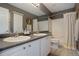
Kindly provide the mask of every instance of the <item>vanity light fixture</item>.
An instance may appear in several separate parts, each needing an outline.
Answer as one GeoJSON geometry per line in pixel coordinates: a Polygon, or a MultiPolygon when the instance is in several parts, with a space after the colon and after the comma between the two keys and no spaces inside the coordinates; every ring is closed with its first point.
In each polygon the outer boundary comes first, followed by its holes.
{"type": "Polygon", "coordinates": [[[39,7],[41,5],[38,3],[33,3],[31,4],[35,7],[39,7]]]}

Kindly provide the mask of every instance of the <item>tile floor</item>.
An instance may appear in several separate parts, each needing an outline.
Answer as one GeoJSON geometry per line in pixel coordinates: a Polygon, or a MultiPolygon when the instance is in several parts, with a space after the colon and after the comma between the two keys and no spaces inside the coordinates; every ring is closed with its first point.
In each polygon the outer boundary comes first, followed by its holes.
{"type": "Polygon", "coordinates": [[[58,47],[57,49],[51,48],[51,52],[50,56],[79,56],[79,51],[75,50],[68,49],[63,47],[58,47]]]}

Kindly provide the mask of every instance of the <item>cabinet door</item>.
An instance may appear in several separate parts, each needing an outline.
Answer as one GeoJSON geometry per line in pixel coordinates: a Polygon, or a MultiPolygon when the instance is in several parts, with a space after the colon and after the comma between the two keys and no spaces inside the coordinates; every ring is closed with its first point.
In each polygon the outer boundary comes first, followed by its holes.
{"type": "Polygon", "coordinates": [[[15,53],[11,55],[13,56],[27,56],[27,50],[24,46],[22,49],[23,50],[19,50],[15,53]]]}
{"type": "Polygon", "coordinates": [[[49,41],[48,37],[45,37],[41,39],[41,56],[45,56],[49,54],[48,53],[50,52],[50,39],[49,41]]]}
{"type": "Polygon", "coordinates": [[[50,36],[46,37],[46,42],[47,50],[46,48],[47,52],[46,50],[47,54],[47,56],[50,52],[50,47],[51,49],[50,45],[51,47],[51,41],[49,37],[50,36]]]}
{"type": "Polygon", "coordinates": [[[28,56],[40,56],[40,40],[38,40],[28,43],[28,52],[27,50],[28,56]]]}
{"type": "Polygon", "coordinates": [[[5,50],[0,53],[0,56],[26,56],[27,55],[26,51],[27,53],[27,48],[24,47],[28,45],[22,45],[20,46],[19,46],[5,50]]]}
{"type": "Polygon", "coordinates": [[[27,50],[28,52],[27,48],[28,50],[27,45],[28,44],[23,44],[25,45],[21,45],[23,46],[21,47],[17,50],[15,50],[17,51],[13,53],[12,56],[27,56],[27,50]]]}

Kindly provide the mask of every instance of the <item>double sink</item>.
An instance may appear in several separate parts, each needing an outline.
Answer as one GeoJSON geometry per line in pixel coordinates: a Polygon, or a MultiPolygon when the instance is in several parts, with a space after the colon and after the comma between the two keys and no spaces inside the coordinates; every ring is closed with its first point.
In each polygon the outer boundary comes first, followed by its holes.
{"type": "MultiPolygon", "coordinates": [[[[30,40],[32,38],[29,36],[18,36],[16,37],[10,37],[3,39],[3,41],[8,42],[20,42],[30,40]]],[[[37,34],[32,34],[35,36],[43,36],[48,34],[43,33],[39,33],[37,34]]]]}

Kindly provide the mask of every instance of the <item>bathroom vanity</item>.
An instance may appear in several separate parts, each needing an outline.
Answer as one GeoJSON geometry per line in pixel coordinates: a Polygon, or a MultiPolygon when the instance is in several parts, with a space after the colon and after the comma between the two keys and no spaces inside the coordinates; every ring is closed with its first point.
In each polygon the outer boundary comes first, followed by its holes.
{"type": "Polygon", "coordinates": [[[36,25],[38,25],[38,22],[36,20],[35,22],[37,23],[34,23],[33,22],[32,17],[27,17],[27,19],[22,18],[26,16],[25,15],[24,13],[17,12],[13,10],[11,11],[9,11],[9,9],[1,7],[0,8],[0,20],[1,18],[0,23],[0,28],[1,26],[0,31],[0,36],[1,34],[0,41],[0,56],[44,56],[48,55],[48,54],[50,51],[50,42],[49,35],[47,34],[40,34],[40,33],[27,36],[23,35],[25,36],[20,35],[22,36],[13,37],[15,36],[10,37],[12,36],[6,38],[2,35],[4,34],[5,35],[13,35],[11,34],[17,35],[21,33],[28,34],[37,33],[38,31],[38,26],[37,26],[36,25]],[[32,28],[34,27],[35,29],[32,28]],[[35,27],[34,25],[35,24],[35,27]],[[37,28],[37,31],[36,29],[37,28]]]}
{"type": "Polygon", "coordinates": [[[0,56],[45,56],[49,54],[50,50],[50,40],[48,35],[31,35],[28,37],[32,37],[30,39],[25,41],[19,42],[11,42],[1,41],[0,39],[0,56]]]}

